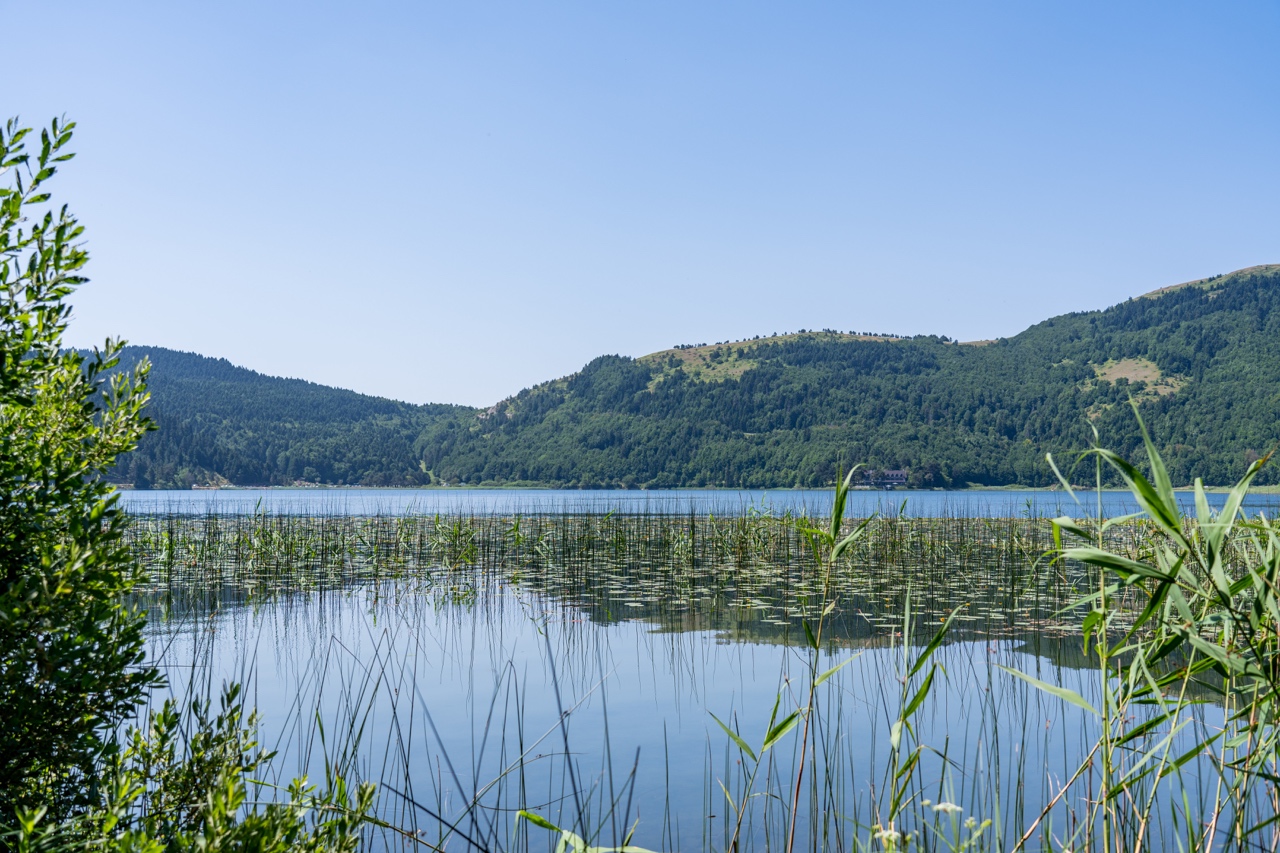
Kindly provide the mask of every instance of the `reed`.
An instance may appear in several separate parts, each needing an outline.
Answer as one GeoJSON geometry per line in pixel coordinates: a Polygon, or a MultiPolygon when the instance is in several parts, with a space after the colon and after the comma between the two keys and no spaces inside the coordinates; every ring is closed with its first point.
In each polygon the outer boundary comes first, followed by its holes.
{"type": "MultiPolygon", "coordinates": [[[[1221,512],[1177,517],[1170,491],[1098,448],[1094,460],[1129,475],[1147,516],[1121,519],[912,517],[904,511],[863,519],[843,519],[840,500],[827,519],[749,510],[735,515],[591,512],[458,516],[220,515],[136,517],[129,544],[152,578],[139,594],[168,638],[204,636],[212,647],[225,626],[278,623],[282,645],[313,633],[311,652],[288,651],[298,671],[292,704],[272,725],[281,754],[308,771],[317,760],[379,785],[378,820],[387,827],[369,843],[483,850],[666,848],[817,850],[1242,849],[1275,839],[1275,740],[1272,732],[1276,533],[1267,519],[1236,520],[1246,481],[1221,512]],[[704,699],[709,728],[700,759],[685,751],[644,762],[609,731],[632,718],[625,689],[613,685],[609,632],[644,624],[642,653],[671,678],[703,667],[688,637],[702,635],[779,650],[777,684],[765,707],[704,699]],[[473,666],[477,648],[508,649],[503,638],[519,631],[540,647],[538,668],[522,673],[512,657],[494,662],[487,695],[468,681],[465,716],[425,686],[429,670],[473,666]],[[680,794],[690,773],[702,780],[700,804],[680,794]],[[1036,661],[1051,661],[1059,673],[1026,671],[1036,661]],[[1063,535],[1089,544],[1067,549],[1063,535]]],[[[240,676],[253,683],[256,663],[245,661],[240,676]]]]}

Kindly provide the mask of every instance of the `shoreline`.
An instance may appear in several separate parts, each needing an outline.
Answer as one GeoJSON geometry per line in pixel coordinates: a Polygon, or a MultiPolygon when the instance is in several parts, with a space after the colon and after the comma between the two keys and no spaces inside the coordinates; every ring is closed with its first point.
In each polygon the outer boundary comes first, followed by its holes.
{"type": "MultiPolygon", "coordinates": [[[[833,485],[812,487],[756,486],[731,487],[699,486],[660,488],[588,488],[522,484],[491,484],[439,486],[287,485],[242,486],[238,485],[214,486],[194,486],[188,489],[135,489],[132,484],[112,483],[117,492],[248,492],[252,491],[327,492],[401,492],[410,491],[427,493],[544,491],[569,493],[626,492],[659,494],[679,492],[735,493],[744,492],[824,492],[833,489],[833,485]]],[[[960,488],[897,488],[851,487],[850,492],[899,493],[943,493],[966,494],[992,492],[1067,493],[1061,487],[1027,486],[1016,485],[1000,486],[975,486],[960,488]]],[[[1280,485],[1253,485],[1249,490],[1251,494],[1280,494],[1280,485]]],[[[1233,486],[1205,485],[1206,493],[1227,493],[1233,486]]],[[[1120,486],[1102,488],[1101,493],[1128,493],[1129,489],[1120,486]]],[[[1094,494],[1098,490],[1084,486],[1072,486],[1077,494],[1094,494]]],[[[1176,493],[1193,493],[1193,486],[1175,486],[1176,493]]]]}

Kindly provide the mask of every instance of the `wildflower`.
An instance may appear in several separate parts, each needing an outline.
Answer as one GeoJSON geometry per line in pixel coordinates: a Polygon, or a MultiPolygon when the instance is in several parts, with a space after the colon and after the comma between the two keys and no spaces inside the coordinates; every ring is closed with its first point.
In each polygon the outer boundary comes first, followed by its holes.
{"type": "Polygon", "coordinates": [[[958,814],[963,811],[962,807],[949,802],[939,802],[932,807],[935,812],[941,812],[950,815],[958,814]]]}
{"type": "Polygon", "coordinates": [[[874,835],[875,839],[883,843],[887,847],[893,848],[901,840],[902,836],[900,832],[892,829],[878,828],[874,835]]]}
{"type": "Polygon", "coordinates": [[[975,817],[969,816],[964,822],[964,827],[971,830],[976,827],[977,821],[975,817]]]}

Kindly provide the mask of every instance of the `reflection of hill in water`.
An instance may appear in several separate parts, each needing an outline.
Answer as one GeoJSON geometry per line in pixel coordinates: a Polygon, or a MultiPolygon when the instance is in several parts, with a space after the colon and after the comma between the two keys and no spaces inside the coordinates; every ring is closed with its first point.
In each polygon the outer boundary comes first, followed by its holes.
{"type": "MultiPolygon", "coordinates": [[[[197,589],[179,585],[138,594],[134,600],[153,614],[150,630],[157,635],[188,632],[215,614],[225,616],[244,611],[287,613],[329,598],[361,610],[375,610],[379,603],[394,602],[436,619],[447,620],[489,609],[496,613],[510,605],[513,590],[532,604],[531,613],[563,612],[566,618],[603,628],[624,622],[647,622],[656,634],[714,633],[720,642],[799,646],[805,645],[804,622],[817,620],[820,608],[811,590],[815,575],[809,568],[770,569],[741,575],[736,583],[725,582],[721,572],[682,574],[678,584],[671,572],[658,573],[684,593],[655,594],[654,572],[628,578],[625,573],[569,582],[568,574],[551,571],[500,574],[481,570],[448,570],[376,583],[361,580],[306,589],[228,584],[197,589]]],[[[948,583],[926,585],[918,574],[908,576],[852,567],[832,584],[843,592],[825,623],[824,646],[827,650],[885,649],[901,645],[909,583],[913,646],[927,643],[951,609],[961,607],[944,644],[971,643],[998,645],[1002,652],[1034,656],[1071,671],[1095,669],[1094,658],[1084,651],[1079,617],[1060,611],[1078,597],[1077,585],[1087,578],[1042,571],[1020,574],[1016,585],[1004,570],[973,570],[951,573],[948,583]]],[[[1204,686],[1192,689],[1192,695],[1213,700],[1213,692],[1204,686]]]]}
{"type": "MultiPolygon", "coordinates": [[[[655,606],[616,611],[607,606],[579,601],[563,602],[602,626],[625,621],[642,621],[653,625],[656,632],[669,633],[713,632],[721,642],[800,646],[807,642],[803,621],[817,619],[796,614],[784,619],[774,609],[759,605],[727,606],[702,612],[691,608],[655,606]]],[[[960,613],[948,632],[946,644],[965,642],[999,642],[1005,650],[1047,658],[1060,666],[1075,669],[1094,668],[1084,652],[1078,622],[1043,614],[1030,618],[1019,619],[1011,612],[988,610],[984,616],[973,616],[960,613]]],[[[852,650],[888,648],[901,645],[904,622],[903,600],[894,609],[839,608],[826,618],[823,646],[830,650],[842,648],[852,650]]],[[[918,607],[914,612],[911,629],[914,643],[923,644],[931,638],[945,617],[918,607]]],[[[1029,607],[1023,614],[1030,617],[1029,607]]]]}
{"type": "Polygon", "coordinates": [[[980,640],[1078,634],[1078,620],[1060,611],[1077,597],[1086,577],[1082,571],[1024,565],[1013,570],[1005,563],[954,568],[927,564],[912,568],[869,564],[842,566],[832,574],[827,598],[823,593],[823,576],[810,565],[752,564],[691,569],[653,567],[607,568],[589,575],[544,569],[521,571],[514,578],[522,587],[576,608],[599,624],[636,620],[649,622],[662,632],[713,631],[734,642],[792,643],[804,639],[804,621],[816,622],[826,600],[835,605],[827,621],[826,635],[834,645],[867,646],[902,631],[904,614],[911,611],[915,633],[933,633],[928,625],[939,623],[954,610],[959,610],[950,633],[957,639],[980,640]]]}
{"type": "MultiPolygon", "coordinates": [[[[930,641],[951,607],[964,606],[949,630],[943,645],[975,643],[998,646],[1003,654],[1022,654],[1046,660],[1056,667],[1071,670],[1097,670],[1096,655],[1086,651],[1080,624],[1082,617],[1060,611],[1077,597],[1066,585],[1055,593],[1045,586],[1035,586],[1019,594],[1007,586],[998,598],[972,596],[958,604],[952,594],[923,595],[912,591],[912,644],[918,647],[930,641]]],[[[806,643],[803,621],[816,619],[817,613],[780,618],[782,607],[734,603],[702,611],[669,603],[632,608],[621,614],[605,605],[581,601],[564,602],[602,626],[622,621],[650,622],[658,633],[714,632],[721,642],[800,646],[806,643]]],[[[828,650],[846,649],[852,651],[901,647],[906,598],[904,589],[897,600],[886,597],[878,610],[872,601],[839,601],[824,627],[824,647],[828,650]]],[[[1218,677],[1211,672],[1199,676],[1201,683],[1188,685],[1188,697],[1217,703],[1220,699],[1218,677]]]]}
{"type": "MultiPolygon", "coordinates": [[[[1048,649],[1067,666],[1087,666],[1079,647],[1079,617],[1061,611],[1094,584],[1083,568],[1042,559],[1052,543],[1048,523],[1035,519],[877,517],[831,575],[829,590],[795,521],[750,512],[738,516],[592,515],[500,517],[222,516],[139,518],[131,527],[132,547],[154,580],[138,599],[151,609],[184,617],[284,601],[293,594],[346,595],[362,589],[381,595],[425,596],[449,613],[452,607],[483,607],[497,594],[514,590],[580,614],[597,625],[640,620],[660,632],[711,631],[728,643],[801,644],[805,621],[816,623],[826,595],[835,604],[823,640],[834,647],[875,648],[892,644],[909,609],[917,638],[929,637],[940,620],[958,608],[949,641],[1011,641],[1048,649]]],[[[1109,545],[1131,551],[1145,535],[1140,524],[1112,527],[1109,545]]]]}

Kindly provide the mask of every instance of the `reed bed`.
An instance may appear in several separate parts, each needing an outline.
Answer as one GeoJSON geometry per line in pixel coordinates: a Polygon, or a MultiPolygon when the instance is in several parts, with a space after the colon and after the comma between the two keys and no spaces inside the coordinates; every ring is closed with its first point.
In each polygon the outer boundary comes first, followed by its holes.
{"type": "MultiPolygon", "coordinates": [[[[216,646],[218,630],[283,621],[274,643],[298,660],[276,742],[305,772],[317,763],[381,784],[379,816],[399,833],[370,836],[370,845],[508,851],[574,846],[781,850],[1123,849],[1098,843],[1096,771],[1071,777],[1099,736],[1099,724],[1066,700],[1006,675],[1003,668],[1034,671],[1093,707],[1109,701],[1078,613],[1069,609],[1107,580],[1106,568],[1062,557],[1047,519],[883,516],[841,521],[825,545],[812,535],[829,521],[749,510],[735,515],[664,513],[537,513],[500,516],[162,515],[133,518],[129,544],[151,579],[138,593],[164,643],[216,646]],[[778,650],[768,680],[777,701],[746,702],[703,688],[704,713],[717,714],[700,746],[685,743],[643,763],[610,732],[610,720],[633,725],[628,688],[611,687],[612,632],[644,625],[643,634],[628,633],[676,682],[715,668],[688,640],[709,632],[729,650],[760,644],[778,650]],[[439,665],[464,669],[486,654],[485,677],[459,695],[427,696],[422,655],[429,644],[439,665]],[[532,654],[542,662],[531,674],[511,665],[532,654]],[[819,661],[845,667],[820,681],[819,661]],[[805,730],[776,733],[789,714],[805,730]],[[831,546],[857,531],[840,553],[831,546]]],[[[1192,799],[1161,798],[1140,829],[1116,817],[1105,831],[1158,849],[1208,840],[1209,849],[1229,848],[1231,836],[1204,829],[1208,820],[1262,824],[1275,796],[1261,786],[1225,806],[1206,792],[1223,771],[1198,755],[1164,786],[1180,785],[1192,799]]],[[[1222,705],[1210,676],[1188,687],[1176,732],[1152,727],[1124,746],[1148,748],[1167,732],[1166,750],[1220,737],[1222,705]]],[[[1115,554],[1141,560],[1168,543],[1169,533],[1147,520],[1076,522],[1076,531],[1115,554]]],[[[1116,638],[1141,620],[1145,599],[1137,587],[1113,590],[1105,636],[1116,638]]],[[[1240,568],[1250,561],[1246,534],[1223,544],[1224,564],[1240,568]]],[[[1124,793],[1141,801],[1152,798],[1162,779],[1137,776],[1124,793]]],[[[1126,725],[1140,728],[1157,714],[1129,700],[1126,725]]],[[[242,656],[237,679],[254,682],[257,662],[242,656]]]]}
{"type": "MultiPolygon", "coordinates": [[[[811,544],[798,531],[808,520],[750,512],[737,516],[661,514],[580,514],[489,516],[204,515],[142,516],[132,520],[129,544],[151,580],[141,590],[149,597],[207,595],[253,599],[288,591],[338,589],[392,579],[441,586],[462,592],[481,583],[506,582],[545,592],[570,605],[584,608],[598,621],[662,615],[673,629],[686,629],[705,616],[732,609],[753,611],[760,628],[794,626],[820,608],[811,544]]],[[[886,599],[898,601],[910,586],[923,616],[930,616],[972,602],[966,621],[996,623],[1047,619],[1082,578],[1044,567],[1043,554],[1052,544],[1047,524],[1041,519],[914,518],[899,516],[871,518],[867,536],[844,555],[834,588],[842,613],[869,622],[885,619],[886,599]]]]}
{"type": "MultiPolygon", "coordinates": [[[[749,511],[739,515],[580,513],[497,516],[365,516],[277,514],[140,516],[133,519],[128,542],[150,579],[139,590],[149,606],[185,608],[201,597],[221,603],[255,601],[286,592],[335,590],[390,580],[441,587],[456,596],[474,595],[487,584],[507,583],[544,593],[602,623],[639,617],[675,630],[747,627],[752,635],[788,639],[823,607],[811,544],[801,532],[811,519],[749,511]]],[[[1096,574],[1079,563],[1051,563],[1053,539],[1049,520],[1032,517],[979,518],[887,516],[849,520],[849,529],[866,522],[866,535],[844,553],[828,590],[836,605],[837,637],[873,635],[898,624],[908,589],[917,615],[927,621],[964,607],[957,619],[958,636],[1019,636],[1034,630],[1055,634],[1080,633],[1080,619],[1061,610],[1096,583],[1096,574]]],[[[1161,535],[1151,524],[1135,520],[1106,529],[1105,546],[1131,556],[1149,550],[1161,535]]]]}

